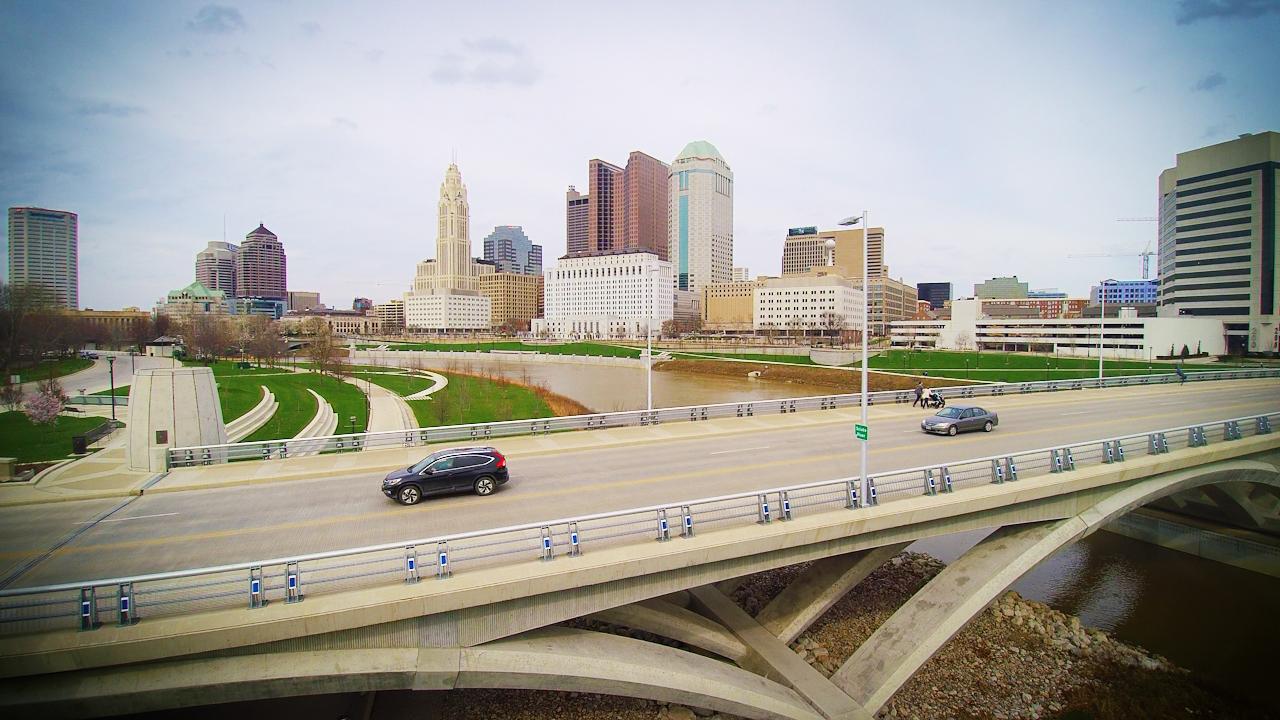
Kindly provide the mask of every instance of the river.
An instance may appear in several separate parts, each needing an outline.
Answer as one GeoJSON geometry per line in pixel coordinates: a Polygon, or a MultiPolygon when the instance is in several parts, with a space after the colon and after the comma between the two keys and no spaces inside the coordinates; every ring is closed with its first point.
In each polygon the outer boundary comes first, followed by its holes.
{"type": "MultiPolygon", "coordinates": [[[[1102,530],[1056,553],[1015,583],[1013,588],[1024,597],[1046,603],[1057,610],[1080,617],[1082,623],[1159,654],[1236,695],[1249,696],[1276,706],[1272,682],[1275,668],[1273,650],[1280,641],[1280,621],[1275,614],[1280,605],[1280,580],[1111,533],[1102,530]]],[[[927,553],[949,564],[989,533],[986,529],[914,542],[910,550],[927,553]]]]}

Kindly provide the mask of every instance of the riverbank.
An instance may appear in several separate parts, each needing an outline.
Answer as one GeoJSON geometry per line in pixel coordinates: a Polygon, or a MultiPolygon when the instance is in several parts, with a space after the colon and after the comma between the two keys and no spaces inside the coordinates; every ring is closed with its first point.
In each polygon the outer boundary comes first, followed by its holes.
{"type": "MultiPolygon", "coordinates": [[[[741,378],[752,372],[759,372],[758,379],[777,382],[796,383],[825,387],[844,393],[860,392],[860,372],[794,364],[790,365],[733,361],[703,360],[676,360],[654,362],[654,369],[658,371],[670,371],[741,378]]],[[[917,378],[899,375],[870,372],[868,376],[869,391],[906,390],[915,387],[917,378]]],[[[963,381],[939,378],[928,378],[923,380],[926,387],[941,387],[967,384],[963,381]]]]}

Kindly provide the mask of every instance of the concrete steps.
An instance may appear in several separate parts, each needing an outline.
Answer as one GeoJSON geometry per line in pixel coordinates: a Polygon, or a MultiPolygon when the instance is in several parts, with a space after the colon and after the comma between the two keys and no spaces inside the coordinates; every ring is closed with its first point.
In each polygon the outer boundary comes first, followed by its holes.
{"type": "Polygon", "coordinates": [[[263,391],[263,396],[260,402],[250,411],[226,424],[228,442],[237,442],[250,435],[271,419],[278,408],[278,402],[272,392],[265,386],[260,386],[263,391]]]}
{"type": "Polygon", "coordinates": [[[289,456],[298,457],[317,454],[328,447],[325,439],[307,440],[309,438],[322,438],[335,434],[339,420],[331,405],[320,395],[308,387],[308,391],[317,399],[318,407],[315,417],[287,445],[289,456]]]}

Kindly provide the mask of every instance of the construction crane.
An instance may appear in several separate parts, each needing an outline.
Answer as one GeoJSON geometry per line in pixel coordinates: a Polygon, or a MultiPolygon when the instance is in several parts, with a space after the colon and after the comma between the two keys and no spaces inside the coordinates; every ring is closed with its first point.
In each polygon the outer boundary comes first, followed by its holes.
{"type": "MultiPolygon", "coordinates": [[[[1114,257],[1130,257],[1139,256],[1142,260],[1142,279],[1149,279],[1149,272],[1150,258],[1158,253],[1151,250],[1150,240],[1142,252],[1134,253],[1102,253],[1072,254],[1066,257],[1071,258],[1114,257]]],[[[1117,218],[1116,222],[1157,222],[1157,217],[1129,217],[1127,218],[1117,218]]]]}

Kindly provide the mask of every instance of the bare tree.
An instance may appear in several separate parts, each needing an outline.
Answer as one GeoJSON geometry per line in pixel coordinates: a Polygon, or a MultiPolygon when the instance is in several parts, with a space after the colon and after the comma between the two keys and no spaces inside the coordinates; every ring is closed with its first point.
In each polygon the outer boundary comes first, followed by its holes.
{"type": "Polygon", "coordinates": [[[319,320],[319,326],[311,328],[314,332],[307,348],[307,357],[319,373],[337,376],[341,374],[342,367],[341,358],[346,354],[339,338],[335,337],[324,320],[317,318],[310,318],[304,325],[312,319],[319,320]]]}
{"type": "Polygon", "coordinates": [[[225,353],[227,348],[234,342],[233,332],[229,322],[222,317],[204,314],[193,317],[187,329],[187,336],[186,341],[191,350],[197,357],[209,359],[215,361],[225,353]]]}

